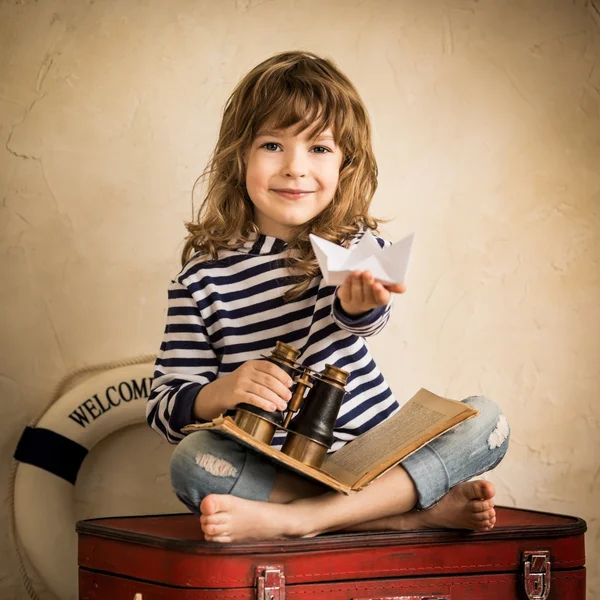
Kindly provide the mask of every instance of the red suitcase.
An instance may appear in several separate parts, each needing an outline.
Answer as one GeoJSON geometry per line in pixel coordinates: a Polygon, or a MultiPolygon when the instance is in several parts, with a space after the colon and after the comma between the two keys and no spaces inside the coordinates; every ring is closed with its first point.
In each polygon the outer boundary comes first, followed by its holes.
{"type": "Polygon", "coordinates": [[[334,600],[504,600],[520,599],[579,600],[585,599],[585,579],[584,520],[574,517],[500,507],[498,511],[497,525],[491,532],[475,533],[443,530],[331,534],[305,539],[222,545],[204,542],[197,517],[190,514],[95,519],[79,522],[79,600],[307,600],[319,598],[334,600]]]}

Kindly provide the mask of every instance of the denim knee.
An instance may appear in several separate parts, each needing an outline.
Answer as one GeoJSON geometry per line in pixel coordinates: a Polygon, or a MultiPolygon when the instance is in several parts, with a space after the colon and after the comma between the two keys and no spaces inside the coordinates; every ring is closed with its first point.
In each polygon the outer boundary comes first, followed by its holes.
{"type": "Polygon", "coordinates": [[[209,431],[197,431],[186,436],[177,446],[172,456],[170,465],[171,483],[176,496],[194,513],[199,514],[199,506],[203,498],[210,494],[230,494],[240,497],[253,500],[267,501],[271,491],[275,476],[275,467],[270,463],[236,442],[218,433],[209,431]]]}
{"type": "Polygon", "coordinates": [[[473,445],[471,452],[478,451],[477,444],[482,444],[485,439],[483,450],[489,453],[485,470],[489,470],[495,467],[502,460],[506,453],[510,436],[510,427],[507,419],[497,404],[484,396],[471,396],[462,401],[478,410],[479,414],[475,417],[465,422],[456,429],[462,428],[461,435],[467,443],[471,440],[473,445]]]}
{"type": "Polygon", "coordinates": [[[418,496],[418,508],[426,509],[432,506],[454,486],[492,469],[499,464],[507,451],[510,429],[507,421],[497,404],[482,396],[472,396],[463,401],[477,410],[479,414],[437,438],[403,461],[402,465],[414,481],[418,496]]]}

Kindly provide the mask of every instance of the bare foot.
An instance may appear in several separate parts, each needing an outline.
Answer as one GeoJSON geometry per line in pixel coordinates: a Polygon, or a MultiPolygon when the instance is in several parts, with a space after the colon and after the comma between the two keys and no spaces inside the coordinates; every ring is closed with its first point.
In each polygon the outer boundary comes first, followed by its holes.
{"type": "MultiPolygon", "coordinates": [[[[327,499],[323,496],[316,502],[312,499],[301,499],[285,504],[251,501],[228,495],[213,494],[206,497],[200,505],[201,514],[200,521],[206,541],[227,543],[244,541],[304,537],[313,536],[328,529],[327,524],[319,521],[318,515],[324,511],[318,511],[318,505],[325,506],[327,499]]],[[[409,530],[429,528],[446,528],[485,531],[493,528],[496,519],[493,501],[495,490],[491,482],[481,480],[459,484],[452,489],[433,507],[425,511],[415,511],[362,523],[345,529],[346,531],[383,530],[409,530]]],[[[343,525],[338,525],[339,530],[344,530],[343,525]]]]}
{"type": "Polygon", "coordinates": [[[200,521],[206,541],[219,542],[232,542],[299,537],[306,534],[301,530],[302,522],[310,517],[308,513],[304,516],[302,507],[294,507],[290,504],[282,504],[252,501],[228,495],[221,495],[211,494],[203,499],[200,505],[201,516],[200,521]]]}
{"type": "Polygon", "coordinates": [[[390,528],[400,529],[445,528],[460,529],[467,529],[477,531],[485,531],[490,530],[494,527],[496,520],[494,505],[495,488],[491,482],[483,480],[460,483],[453,488],[433,507],[424,511],[414,511],[389,518],[386,522],[390,528]]]}

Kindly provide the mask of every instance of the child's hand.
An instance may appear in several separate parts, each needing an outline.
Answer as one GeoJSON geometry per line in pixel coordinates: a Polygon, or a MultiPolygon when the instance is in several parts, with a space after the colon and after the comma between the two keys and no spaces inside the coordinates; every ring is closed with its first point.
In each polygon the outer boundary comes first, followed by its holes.
{"type": "Polygon", "coordinates": [[[230,374],[219,379],[222,383],[219,391],[222,398],[226,399],[225,404],[225,409],[232,409],[241,403],[247,403],[270,412],[277,410],[286,410],[288,401],[293,397],[290,388],[293,382],[290,376],[277,365],[267,360],[248,360],[230,374]]]}
{"type": "Polygon", "coordinates": [[[269,412],[277,410],[286,410],[288,402],[292,396],[290,388],[293,384],[291,377],[277,365],[267,360],[249,360],[244,363],[233,372],[217,379],[201,389],[195,400],[193,414],[196,419],[210,420],[230,409],[234,409],[239,403],[248,403],[269,412]]]}
{"type": "Polygon", "coordinates": [[[392,293],[403,293],[407,290],[405,284],[385,284],[375,280],[370,271],[354,271],[337,290],[337,294],[344,312],[352,316],[356,316],[369,311],[379,306],[384,306],[388,304],[392,293]]]}

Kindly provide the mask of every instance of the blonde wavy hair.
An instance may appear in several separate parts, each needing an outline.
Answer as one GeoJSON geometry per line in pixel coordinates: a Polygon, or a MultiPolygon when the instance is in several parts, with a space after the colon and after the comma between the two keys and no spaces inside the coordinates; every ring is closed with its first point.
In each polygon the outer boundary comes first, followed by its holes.
{"type": "Polygon", "coordinates": [[[196,252],[218,258],[219,249],[236,249],[260,233],[254,221],[253,204],[246,190],[243,154],[251,145],[258,131],[263,128],[286,129],[293,126],[296,134],[308,129],[315,137],[330,127],[343,156],[337,188],[332,202],[319,214],[309,221],[292,229],[292,235],[288,243],[287,264],[296,284],[283,295],[286,302],[300,297],[320,271],[308,235],[312,233],[335,243],[346,245],[362,228],[378,232],[378,224],[386,221],[369,216],[370,203],[377,187],[378,167],[372,150],[371,127],[367,111],[355,87],[333,62],[307,51],[289,51],[275,55],[256,66],[240,81],[225,104],[218,141],[206,167],[193,187],[208,176],[208,188],[194,221],[186,223],[188,233],[182,253],[182,265],[196,252]]]}

